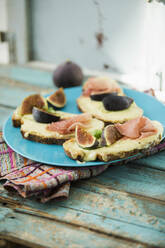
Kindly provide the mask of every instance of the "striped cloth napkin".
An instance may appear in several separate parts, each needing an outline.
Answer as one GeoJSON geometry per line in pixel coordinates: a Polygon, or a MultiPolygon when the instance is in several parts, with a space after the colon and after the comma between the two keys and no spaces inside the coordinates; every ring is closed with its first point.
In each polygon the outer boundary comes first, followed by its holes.
{"type": "Polygon", "coordinates": [[[2,133],[0,133],[0,179],[6,182],[2,185],[8,190],[15,190],[24,198],[32,196],[36,196],[41,202],[46,202],[54,198],[67,198],[69,194],[70,185],[71,181],[74,181],[80,179],[87,178],[98,175],[108,168],[108,165],[103,165],[95,167],[80,167],[75,169],[71,168],[64,169],[56,166],[50,166],[33,161],[25,158],[20,155],[12,150],[5,142],[2,137],[2,133]]]}
{"type": "MultiPolygon", "coordinates": [[[[0,135],[0,179],[6,182],[2,185],[8,190],[14,190],[20,194],[23,198],[34,196],[42,202],[46,202],[54,198],[67,198],[69,194],[70,185],[72,181],[75,181],[79,179],[89,178],[93,176],[97,176],[108,168],[108,164],[94,167],[63,168],[55,166],[51,166],[32,161],[23,157],[17,153],[12,150],[4,141],[1,132],[0,135]]],[[[137,156],[119,162],[116,164],[124,164],[136,159],[151,155],[165,149],[165,139],[160,144],[152,148],[145,150],[137,156]]]]}

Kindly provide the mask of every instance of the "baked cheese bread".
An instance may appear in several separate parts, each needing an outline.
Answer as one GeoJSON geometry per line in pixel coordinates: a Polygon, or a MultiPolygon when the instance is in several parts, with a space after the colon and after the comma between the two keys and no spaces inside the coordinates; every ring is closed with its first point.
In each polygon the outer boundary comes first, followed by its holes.
{"type": "MultiPolygon", "coordinates": [[[[73,132],[69,134],[61,134],[57,132],[47,130],[46,128],[48,124],[40,123],[39,123],[34,120],[32,115],[26,115],[22,117],[21,122],[21,126],[20,130],[23,137],[23,138],[34,141],[47,144],[56,144],[60,145],[64,143],[64,141],[65,141],[75,136],[75,132],[73,132]]],[[[92,118],[88,126],[88,132],[92,133],[96,130],[101,130],[104,128],[104,124],[102,121],[92,118]]],[[[57,112],[60,112],[62,117],[69,118],[67,117],[75,116],[75,114],[66,113],[59,111],[57,112]]]]}
{"type": "Polygon", "coordinates": [[[48,111],[48,107],[45,98],[38,94],[34,94],[29,96],[25,98],[21,104],[14,112],[12,116],[12,122],[14,127],[20,127],[21,135],[22,133],[23,138],[34,141],[47,144],[60,144],[74,136],[74,128],[70,129],[72,125],[76,125],[76,122],[82,125],[86,125],[87,129],[91,132],[95,130],[101,130],[104,128],[104,124],[102,121],[92,118],[91,115],[85,114],[80,116],[75,114],[58,111],[57,110],[52,113],[58,118],[48,120],[48,118],[51,118],[51,112],[48,111]],[[55,130],[49,127],[50,122],[54,127],[54,122],[58,126],[55,130]],[[59,127],[60,125],[64,130],[60,132],[59,127]],[[70,122],[69,127],[64,125],[66,123],[70,122]],[[44,118],[47,118],[46,122],[44,118]],[[37,109],[38,105],[40,108],[37,109]]]}
{"type": "Polygon", "coordinates": [[[139,117],[143,115],[143,110],[137,106],[135,102],[132,103],[129,108],[123,110],[117,111],[109,111],[105,109],[103,104],[102,101],[97,101],[93,100],[89,97],[81,95],[77,100],[77,104],[79,109],[83,112],[92,114],[92,116],[103,121],[107,123],[123,123],[131,119],[133,119],[139,117]]]}
{"type": "Polygon", "coordinates": [[[130,139],[131,138],[124,139],[120,139],[113,144],[109,146],[106,146],[94,149],[84,149],[80,147],[77,143],[75,138],[73,138],[63,144],[63,147],[66,154],[71,158],[75,160],[84,161],[95,161],[100,160],[106,162],[117,159],[125,158],[132,155],[137,154],[138,152],[148,148],[156,145],[159,144],[162,138],[163,132],[163,126],[157,121],[151,121],[154,126],[155,126],[157,130],[156,134],[148,136],[144,138],[130,139]]]}

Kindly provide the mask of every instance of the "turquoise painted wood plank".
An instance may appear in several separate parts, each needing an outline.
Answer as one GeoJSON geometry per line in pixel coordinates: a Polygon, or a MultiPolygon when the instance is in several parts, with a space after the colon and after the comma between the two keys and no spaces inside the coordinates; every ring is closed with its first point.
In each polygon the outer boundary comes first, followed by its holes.
{"type": "MultiPolygon", "coordinates": [[[[145,228],[141,226],[135,225],[106,217],[101,215],[97,215],[83,211],[79,210],[72,209],[72,205],[70,208],[57,207],[55,202],[51,202],[48,204],[37,207],[40,211],[33,209],[40,203],[35,203],[32,209],[25,209],[21,206],[16,205],[15,211],[17,211],[21,213],[28,214],[41,217],[40,216],[55,220],[64,222],[88,229],[108,235],[114,235],[123,238],[129,239],[130,241],[143,242],[152,245],[159,245],[160,247],[164,247],[165,241],[165,237],[164,233],[154,230],[145,228]],[[41,210],[48,214],[45,216],[41,210]],[[51,208],[51,212],[49,211],[51,208]]],[[[28,200],[28,205],[30,205],[30,200],[28,200]]]]}
{"type": "Polygon", "coordinates": [[[0,130],[2,130],[2,128],[5,122],[9,116],[13,111],[13,109],[7,108],[0,106],[0,130]]]}
{"type": "Polygon", "coordinates": [[[141,159],[136,162],[137,164],[141,164],[147,167],[159,169],[165,171],[165,151],[162,151],[158,154],[156,154],[150,157],[141,159]]]}
{"type": "Polygon", "coordinates": [[[89,188],[86,184],[83,184],[83,188],[77,187],[72,186],[71,191],[70,198],[62,204],[58,202],[59,206],[67,207],[71,207],[77,210],[80,210],[92,213],[98,215],[106,216],[106,217],[141,226],[160,231],[165,233],[165,205],[163,204],[157,203],[143,199],[139,199],[134,196],[129,195],[126,193],[114,191],[109,189],[93,186],[89,188]]]}
{"type": "Polygon", "coordinates": [[[0,64],[0,77],[10,77],[11,66],[9,65],[0,64]]]}
{"type": "Polygon", "coordinates": [[[29,92],[24,90],[24,89],[12,87],[9,87],[7,88],[1,85],[0,86],[0,104],[3,104],[9,106],[13,108],[15,108],[20,105],[23,99],[27,96],[36,92],[33,91],[29,91],[29,92]]]}
{"type": "Polygon", "coordinates": [[[13,237],[19,240],[24,241],[22,243],[36,247],[35,245],[39,245],[43,247],[61,247],[59,248],[68,247],[90,248],[93,247],[99,248],[110,247],[119,247],[123,248],[132,247],[145,247],[145,246],[116,238],[99,233],[96,233],[90,230],[83,228],[76,227],[72,225],[50,220],[45,218],[41,218],[34,216],[23,214],[1,207],[0,210],[1,221],[0,230],[0,235],[8,237],[13,237]]]}
{"type": "Polygon", "coordinates": [[[100,186],[102,186],[116,190],[119,190],[125,192],[136,194],[143,196],[149,197],[160,200],[165,201],[165,172],[146,167],[142,166],[138,164],[129,163],[129,164],[122,166],[123,165],[110,166],[110,167],[107,171],[96,177],[92,178],[88,180],[87,185],[97,184],[98,188],[100,186]]]}
{"type": "MultiPolygon", "coordinates": [[[[151,245],[165,245],[164,212],[164,206],[150,201],[136,199],[130,195],[125,194],[104,188],[105,187],[100,188],[93,186],[89,188],[89,185],[85,184],[85,179],[84,184],[76,183],[77,188],[72,187],[71,194],[68,200],[59,202],[52,201],[46,204],[39,204],[38,202],[28,199],[20,199],[16,196],[10,196],[2,188],[0,200],[1,198],[6,197],[12,201],[12,199],[19,200],[20,203],[30,207],[33,214],[45,215],[60,220],[88,227],[93,230],[97,230],[109,234],[117,235],[123,237],[132,239],[141,242],[147,243],[151,245]],[[79,187],[87,188],[86,190],[79,187]]],[[[22,211],[23,207],[19,206],[18,211],[22,211]]]]}
{"type": "Polygon", "coordinates": [[[52,88],[53,84],[52,77],[52,72],[48,71],[40,70],[35,68],[35,69],[29,67],[17,66],[16,65],[4,66],[1,65],[0,68],[0,76],[10,78],[10,79],[20,81],[29,84],[37,86],[44,88],[52,88]]]}
{"type": "Polygon", "coordinates": [[[14,65],[11,69],[11,77],[12,79],[28,83],[29,84],[36,85],[40,87],[47,88],[52,88],[53,84],[52,77],[52,72],[44,71],[39,70],[35,69],[19,67],[15,66],[14,68],[14,65]]]}
{"type": "MultiPolygon", "coordinates": [[[[67,208],[59,207],[60,208],[56,208],[56,212],[54,216],[57,220],[61,220],[71,224],[71,223],[91,230],[109,235],[113,235],[120,238],[124,238],[129,240],[147,244],[152,245],[159,245],[159,247],[164,247],[165,243],[165,237],[164,233],[154,230],[149,229],[136,225],[131,224],[126,222],[122,222],[122,221],[104,217],[86,212],[81,211],[67,208]]],[[[25,210],[26,214],[28,214],[32,213],[32,212],[25,210]]],[[[15,210],[21,212],[20,208],[15,210]]],[[[51,219],[51,215],[49,214],[49,215],[51,219]]]]}
{"type": "Polygon", "coordinates": [[[45,94],[49,92],[49,90],[44,89],[36,87],[30,86],[32,87],[27,87],[27,85],[25,84],[16,83],[12,81],[9,81],[5,79],[0,78],[0,104],[6,105],[15,108],[19,105],[20,105],[23,99],[27,96],[31,94],[38,93],[45,94]]]}

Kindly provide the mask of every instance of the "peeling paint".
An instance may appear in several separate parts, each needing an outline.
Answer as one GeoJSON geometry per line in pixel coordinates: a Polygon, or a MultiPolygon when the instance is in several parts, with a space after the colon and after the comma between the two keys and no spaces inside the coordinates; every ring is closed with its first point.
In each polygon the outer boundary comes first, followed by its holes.
{"type": "Polygon", "coordinates": [[[104,35],[101,31],[100,33],[96,33],[95,37],[96,35],[96,39],[97,41],[99,46],[102,47],[103,46],[103,42],[105,39],[104,35]]]}

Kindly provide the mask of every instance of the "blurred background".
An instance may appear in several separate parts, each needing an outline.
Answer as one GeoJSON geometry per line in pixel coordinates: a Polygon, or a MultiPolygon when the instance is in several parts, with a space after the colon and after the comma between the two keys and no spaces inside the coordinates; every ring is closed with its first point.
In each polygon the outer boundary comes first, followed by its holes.
{"type": "MultiPolygon", "coordinates": [[[[0,58],[1,68],[8,64],[37,68],[50,71],[54,69],[59,64],[69,59],[79,64],[87,75],[94,74],[108,74],[117,79],[127,83],[139,89],[153,88],[157,90],[165,90],[165,50],[164,46],[165,42],[165,6],[164,1],[130,0],[59,0],[0,0],[0,58]]],[[[0,75],[4,74],[4,70],[0,69],[0,75]]],[[[19,74],[15,77],[19,81],[19,74]]]]}

